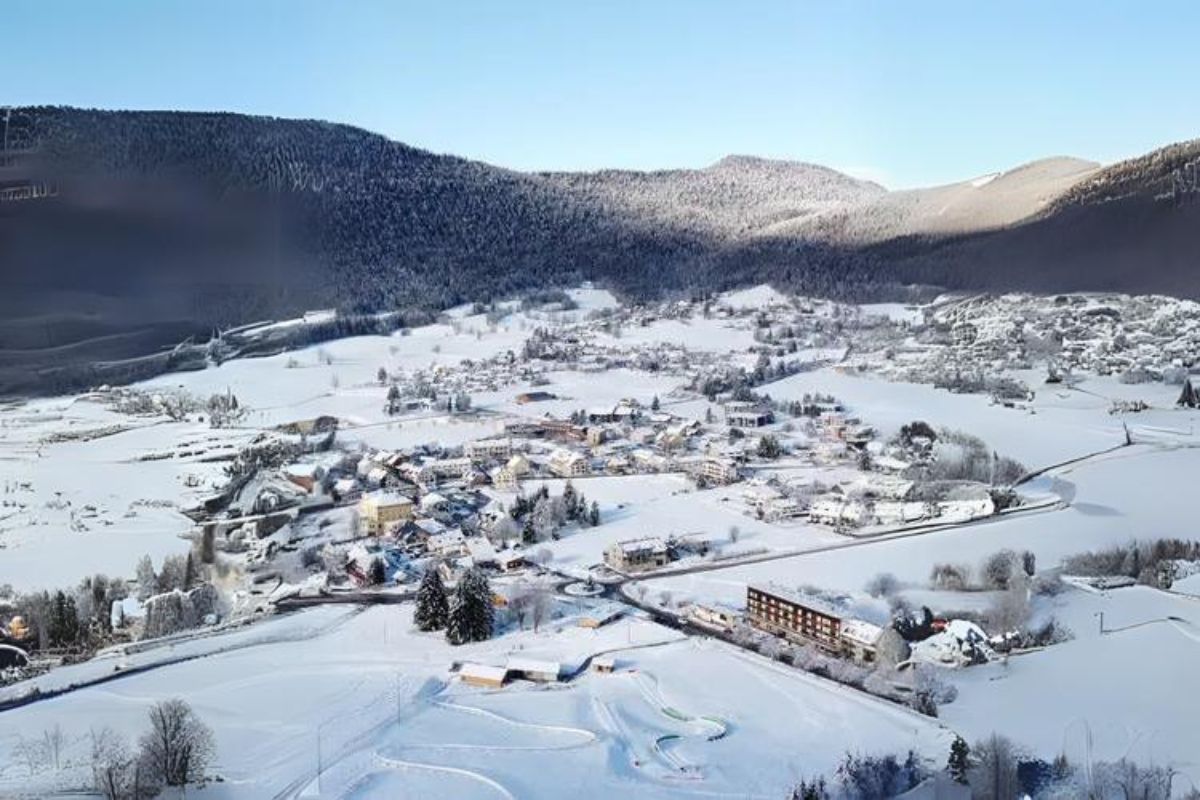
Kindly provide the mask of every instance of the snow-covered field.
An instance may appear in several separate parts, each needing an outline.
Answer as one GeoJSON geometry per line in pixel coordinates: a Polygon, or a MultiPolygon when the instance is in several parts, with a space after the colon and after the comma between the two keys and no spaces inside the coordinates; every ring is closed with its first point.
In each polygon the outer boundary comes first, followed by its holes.
{"type": "MultiPolygon", "coordinates": [[[[953,675],[960,693],[936,721],[714,641],[682,635],[642,618],[628,618],[594,632],[577,627],[569,616],[537,633],[519,632],[458,649],[412,629],[412,605],[321,608],[130,653],[117,651],[0,690],[0,699],[121,676],[0,715],[0,795],[33,797],[85,785],[88,728],[105,725],[133,735],[156,700],[183,695],[217,734],[217,771],[226,780],[204,789],[204,797],[564,797],[782,797],[798,778],[832,770],[845,752],[900,753],[912,747],[940,768],[954,731],[973,741],[999,731],[1037,755],[1167,763],[1200,786],[1200,705],[1184,681],[1200,645],[1200,581],[1192,575],[1168,593],[1141,587],[1096,593],[1072,590],[1053,599],[1053,614],[1076,633],[1073,641],[953,675]],[[617,674],[585,673],[553,688],[520,683],[495,691],[466,687],[449,670],[452,660],[501,664],[511,653],[561,661],[570,671],[598,652],[617,656],[617,674]],[[70,737],[67,768],[31,774],[13,752],[19,736],[35,737],[59,723],[70,737]]],[[[702,420],[711,403],[679,391],[687,378],[632,370],[546,372],[546,384],[521,383],[471,394],[475,415],[421,413],[388,417],[376,372],[444,368],[521,348],[534,327],[562,325],[616,305],[610,293],[581,288],[572,311],[521,312],[515,305],[495,325],[469,307],[407,335],[354,337],[265,358],[230,361],[203,371],[159,376],[141,386],[150,391],[182,390],[203,398],[231,390],[250,411],[238,427],[215,430],[201,422],[123,415],[85,397],[15,403],[0,410],[0,586],[64,588],[95,572],[129,576],[142,553],[155,559],[185,551],[191,522],[180,513],[223,483],[223,461],[265,429],[326,414],[339,417],[341,444],[394,450],[433,442],[452,446],[500,433],[506,422],[660,397],[663,409],[702,420]],[[556,398],[522,405],[516,394],[536,388],[556,398]]],[[[881,571],[895,574],[909,602],[980,611],[993,598],[986,592],[950,597],[927,586],[934,562],[971,565],[1002,548],[1031,551],[1044,571],[1083,550],[1163,537],[1195,538],[1191,489],[1200,466],[1199,412],[1172,409],[1179,387],[1088,377],[1075,389],[1041,385],[1037,371],[1023,376],[1038,392],[1026,408],[1003,408],[986,398],[823,368],[759,387],[777,401],[830,393],[886,438],[914,419],[968,432],[1031,469],[1054,468],[1022,488],[1029,498],[1058,501],[1041,509],[928,532],[858,541],[803,521],[766,523],[745,512],[741,485],[700,490],[676,474],[579,478],[574,487],[600,507],[603,523],[545,542],[553,569],[577,574],[598,563],[609,543],[643,537],[705,533],[722,552],[789,557],[647,580],[648,596],[742,606],[748,583],[806,584],[854,595],[863,617],[886,618],[887,602],[865,597],[864,585],[881,571]],[[1147,399],[1155,408],[1127,417],[1107,413],[1112,399],[1147,399]],[[1137,445],[1102,454],[1125,441],[1126,424],[1137,445]]],[[[746,318],[694,317],[594,333],[605,347],[666,342],[730,356],[735,364],[753,365],[754,330],[746,318]]],[[[787,299],[762,286],[723,298],[730,308],[756,308],[787,299]]],[[[862,312],[915,323],[918,311],[882,303],[862,312]]],[[[799,464],[777,467],[790,475],[848,470],[799,464]]],[[[563,481],[526,481],[526,495],[543,483],[557,496],[563,481]]],[[[805,358],[835,357],[840,347],[802,352],[805,358]]],[[[506,504],[514,492],[487,490],[506,504]]]]}
{"type": "Polygon", "coordinates": [[[252,798],[312,794],[354,798],[416,796],[429,792],[457,797],[606,798],[622,792],[647,797],[712,796],[779,798],[798,777],[832,769],[851,740],[862,752],[889,752],[912,747],[938,761],[951,734],[934,721],[716,643],[688,639],[648,622],[630,618],[596,631],[576,627],[568,616],[557,629],[512,634],[483,644],[451,648],[438,636],[412,632],[410,608],[379,607],[360,613],[320,610],[269,623],[273,637],[231,649],[214,637],[196,645],[214,654],[128,677],[5,713],[0,752],[9,752],[21,735],[36,736],[58,722],[71,740],[64,757],[71,768],[31,776],[19,762],[0,765],[0,792],[38,793],[79,784],[87,764],[88,728],[103,724],[132,735],[142,728],[146,708],[157,700],[182,694],[215,730],[219,753],[215,770],[226,780],[205,790],[204,797],[252,798]],[[611,652],[618,662],[615,674],[584,673],[569,684],[549,687],[518,683],[498,691],[466,687],[447,671],[453,659],[500,663],[512,652],[525,656],[558,659],[570,670],[591,653],[611,652]],[[317,782],[318,751],[323,772],[317,782]]]}

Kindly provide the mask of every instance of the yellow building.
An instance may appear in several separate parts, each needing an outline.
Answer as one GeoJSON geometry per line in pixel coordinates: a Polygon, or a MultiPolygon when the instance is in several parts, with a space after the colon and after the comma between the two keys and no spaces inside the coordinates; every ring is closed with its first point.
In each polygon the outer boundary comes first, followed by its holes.
{"type": "Polygon", "coordinates": [[[412,518],[414,504],[411,498],[395,492],[378,491],[363,495],[358,504],[358,510],[361,532],[367,535],[379,535],[387,530],[390,525],[412,518]]]}

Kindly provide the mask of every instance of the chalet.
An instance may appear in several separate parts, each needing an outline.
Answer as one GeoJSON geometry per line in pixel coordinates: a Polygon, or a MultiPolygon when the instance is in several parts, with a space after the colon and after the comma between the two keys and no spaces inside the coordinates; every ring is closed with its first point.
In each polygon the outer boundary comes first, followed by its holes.
{"type": "Polygon", "coordinates": [[[420,476],[423,483],[431,476],[434,480],[451,479],[461,479],[467,476],[473,467],[470,458],[457,458],[435,459],[422,463],[420,476]]]}
{"type": "Polygon", "coordinates": [[[738,481],[740,477],[737,463],[734,459],[727,457],[702,457],[688,456],[677,460],[689,474],[710,484],[717,485],[727,485],[738,481]]]}
{"type": "Polygon", "coordinates": [[[809,509],[809,520],[816,523],[834,526],[848,525],[853,526],[862,525],[868,521],[870,514],[869,510],[865,503],[845,497],[844,495],[831,493],[814,499],[809,509]]]}
{"type": "Polygon", "coordinates": [[[508,660],[507,671],[512,677],[538,682],[558,682],[561,672],[561,665],[557,662],[517,657],[513,657],[508,660]]]}
{"type": "Polygon", "coordinates": [[[377,491],[362,495],[359,501],[358,510],[360,524],[364,533],[368,535],[381,535],[392,524],[410,519],[413,512],[413,500],[407,496],[391,491],[377,491]]]}
{"type": "Polygon", "coordinates": [[[627,423],[635,421],[640,415],[640,409],[634,401],[624,400],[614,406],[589,409],[587,413],[587,420],[590,424],[609,423],[627,423]]]}
{"type": "Polygon", "coordinates": [[[508,672],[506,668],[474,663],[463,663],[458,672],[461,681],[466,684],[485,688],[502,688],[506,680],[508,672]]]}
{"type": "Polygon", "coordinates": [[[461,531],[457,529],[452,529],[444,532],[429,536],[427,540],[427,548],[429,553],[443,557],[455,557],[464,555],[468,552],[467,548],[466,539],[461,531]]]}
{"type": "Polygon", "coordinates": [[[285,478],[311,494],[317,487],[324,474],[324,469],[317,465],[311,464],[293,464],[283,468],[283,474],[285,478]]]}
{"type": "Polygon", "coordinates": [[[607,674],[615,672],[616,664],[614,657],[604,656],[596,657],[592,660],[591,665],[594,672],[607,674]]]}
{"type": "Polygon", "coordinates": [[[490,476],[493,483],[497,488],[513,489],[517,487],[520,479],[528,475],[531,469],[528,459],[522,455],[517,454],[512,456],[504,466],[493,471],[490,476]]]}
{"type": "Polygon", "coordinates": [[[670,468],[670,459],[663,455],[644,448],[640,448],[632,452],[631,457],[634,464],[639,470],[650,472],[663,472],[670,468]]]}
{"type": "Polygon", "coordinates": [[[733,401],[725,404],[724,408],[726,422],[730,427],[745,428],[756,428],[771,424],[774,420],[773,414],[769,409],[765,409],[755,403],[743,401],[733,401]]]}
{"type": "Polygon", "coordinates": [[[686,615],[694,622],[703,626],[726,632],[732,632],[739,623],[742,616],[737,610],[721,605],[713,605],[691,604],[686,611],[686,615]]]}
{"type": "Polygon", "coordinates": [[[841,635],[842,620],[840,615],[827,607],[815,598],[800,595],[775,586],[766,587],[748,586],[747,591],[746,615],[748,621],[753,627],[795,642],[813,644],[830,652],[839,653],[843,646],[841,635]]]}
{"type": "Polygon", "coordinates": [[[640,572],[665,566],[669,561],[668,545],[660,538],[648,537],[646,538],[613,543],[605,550],[604,561],[610,568],[622,572],[640,572]]]}
{"type": "Polygon", "coordinates": [[[464,447],[464,455],[474,462],[485,461],[496,461],[505,460],[511,457],[513,452],[512,439],[505,437],[500,438],[482,439],[467,443],[464,447]]]}
{"type": "Polygon", "coordinates": [[[926,504],[918,501],[904,501],[882,500],[875,503],[873,510],[876,521],[882,525],[900,525],[915,522],[926,518],[928,509],[926,504]]]}
{"type": "Polygon", "coordinates": [[[485,567],[498,567],[498,558],[494,547],[489,540],[481,536],[465,537],[464,544],[467,552],[476,566],[485,567]]]}
{"type": "Polygon", "coordinates": [[[496,556],[496,563],[498,568],[504,572],[512,572],[525,566],[527,562],[523,552],[519,550],[510,549],[499,551],[496,556]]]}
{"type": "Polygon", "coordinates": [[[335,481],[332,487],[332,495],[335,500],[340,500],[348,498],[358,492],[358,483],[356,479],[352,478],[342,478],[335,481]]]}
{"type": "Polygon", "coordinates": [[[842,621],[841,634],[844,654],[854,660],[864,664],[871,664],[876,661],[878,644],[884,633],[884,629],[873,624],[857,619],[848,619],[842,621]]]}
{"type": "Polygon", "coordinates": [[[565,449],[558,449],[552,453],[547,463],[547,467],[553,474],[564,478],[581,477],[589,474],[590,468],[587,459],[580,453],[565,449]]]}

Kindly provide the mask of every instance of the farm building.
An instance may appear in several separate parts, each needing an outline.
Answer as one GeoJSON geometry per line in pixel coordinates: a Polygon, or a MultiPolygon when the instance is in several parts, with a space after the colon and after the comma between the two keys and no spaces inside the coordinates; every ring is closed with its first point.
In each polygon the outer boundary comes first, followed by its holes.
{"type": "Polygon", "coordinates": [[[519,657],[517,658],[510,658],[507,664],[507,670],[513,677],[538,682],[558,682],[561,672],[561,666],[558,662],[546,661],[519,657]]]}
{"type": "Polygon", "coordinates": [[[624,614],[625,608],[621,603],[608,603],[589,609],[579,616],[578,625],[584,628],[599,628],[618,619],[624,614]]]}
{"type": "Polygon", "coordinates": [[[508,671],[504,668],[481,664],[471,663],[464,663],[459,670],[459,676],[463,683],[486,688],[502,688],[506,680],[508,671]]]}

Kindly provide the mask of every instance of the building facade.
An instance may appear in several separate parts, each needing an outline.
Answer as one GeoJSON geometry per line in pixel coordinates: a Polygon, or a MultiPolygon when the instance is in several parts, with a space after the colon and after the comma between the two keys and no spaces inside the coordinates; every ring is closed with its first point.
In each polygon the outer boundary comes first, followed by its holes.
{"type": "Polygon", "coordinates": [[[746,618],[753,627],[795,642],[813,644],[835,654],[842,650],[841,628],[842,622],[841,617],[832,611],[822,608],[812,599],[800,597],[781,588],[747,586],[746,618]]]}
{"type": "Polygon", "coordinates": [[[361,529],[364,534],[376,536],[385,532],[390,525],[410,519],[413,514],[413,501],[409,497],[394,492],[378,491],[363,495],[358,504],[358,511],[361,529]]]}
{"type": "Polygon", "coordinates": [[[622,572],[640,572],[665,566],[669,561],[668,547],[662,539],[655,537],[613,543],[605,552],[604,557],[605,562],[609,567],[622,572]]]}

